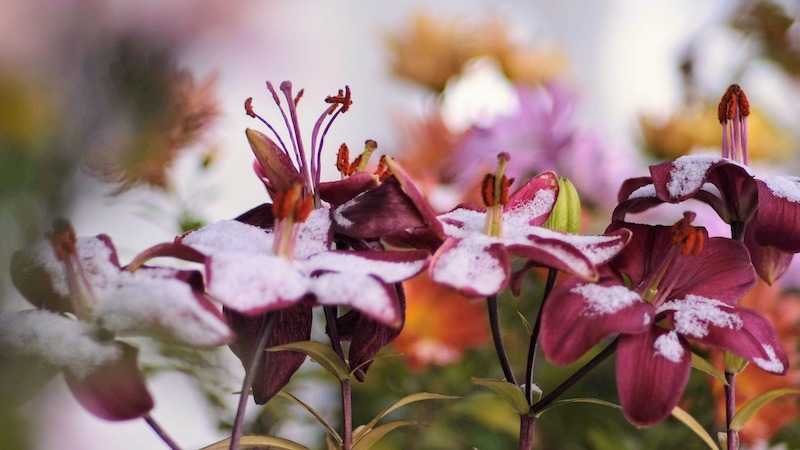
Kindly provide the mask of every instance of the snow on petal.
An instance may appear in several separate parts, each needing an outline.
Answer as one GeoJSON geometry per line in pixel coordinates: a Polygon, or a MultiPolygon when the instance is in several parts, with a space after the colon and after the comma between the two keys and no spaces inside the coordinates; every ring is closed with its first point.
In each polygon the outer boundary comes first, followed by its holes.
{"type": "Polygon", "coordinates": [[[326,251],[330,249],[330,237],[332,222],[330,216],[330,211],[326,208],[313,209],[306,221],[297,225],[299,229],[295,251],[295,257],[299,259],[303,259],[317,253],[326,251]]]}
{"type": "Polygon", "coordinates": [[[99,330],[90,324],[76,320],[45,310],[31,310],[29,311],[7,313],[0,315],[0,353],[21,356],[36,357],[46,363],[66,370],[78,378],[83,378],[93,371],[117,360],[123,356],[121,348],[113,341],[100,341],[95,336],[99,330]]]}
{"type": "Polygon", "coordinates": [[[285,259],[271,255],[234,252],[224,252],[211,257],[208,269],[209,276],[207,289],[212,296],[231,309],[248,314],[254,314],[283,307],[300,300],[307,291],[309,278],[285,259]]]}
{"type": "Polygon", "coordinates": [[[325,273],[313,279],[309,290],[316,296],[317,302],[322,305],[346,305],[361,312],[374,319],[393,326],[398,325],[400,318],[399,309],[394,296],[390,295],[388,289],[394,289],[377,279],[368,275],[359,275],[339,273],[325,273]]]}
{"type": "Polygon", "coordinates": [[[123,271],[120,286],[99,293],[97,306],[94,311],[95,320],[99,322],[103,328],[116,334],[135,333],[163,333],[184,344],[205,347],[211,347],[227,343],[232,337],[232,333],[220,316],[202,305],[189,285],[175,278],[157,278],[148,273],[140,271],[132,273],[123,271]]]}
{"type": "Polygon", "coordinates": [[[650,184],[643,186],[636,189],[628,195],[628,200],[639,198],[653,198],[657,196],[655,186],[654,184],[650,184]]]}
{"type": "Polygon", "coordinates": [[[606,286],[592,283],[578,285],[572,288],[570,292],[584,297],[587,307],[582,314],[589,316],[604,315],[614,314],[623,309],[635,303],[642,301],[639,295],[624,286],[606,286]]]}
{"type": "Polygon", "coordinates": [[[669,333],[663,334],[657,337],[653,343],[653,347],[657,355],[661,356],[674,363],[679,363],[681,360],[685,351],[678,337],[678,334],[674,331],[670,331],[669,333]]]}
{"type": "Polygon", "coordinates": [[[793,203],[800,203],[800,177],[780,176],[770,176],[763,179],[766,186],[775,197],[781,198],[793,203]]]}
{"type": "Polygon", "coordinates": [[[629,239],[630,233],[624,233],[601,235],[580,235],[560,232],[544,228],[529,229],[529,233],[538,236],[551,239],[557,239],[571,245],[586,256],[592,264],[599,265],[610,260],[620,252],[625,246],[629,239]]]}
{"type": "Polygon", "coordinates": [[[459,208],[436,217],[442,222],[444,233],[451,237],[462,238],[476,233],[483,234],[486,218],[486,212],[463,208],[459,208]]]}
{"type": "Polygon", "coordinates": [[[497,294],[504,286],[508,278],[507,255],[504,261],[499,255],[498,245],[491,238],[480,236],[475,236],[464,239],[447,241],[437,252],[432,261],[430,268],[432,281],[458,289],[475,296],[484,296],[497,294]]]}
{"type": "Polygon", "coordinates": [[[525,225],[534,220],[550,212],[554,207],[556,200],[556,191],[548,189],[541,189],[536,192],[533,198],[526,201],[521,201],[508,210],[503,212],[503,222],[513,227],[525,225]]]}
{"type": "Polygon", "coordinates": [[[759,367],[769,372],[778,373],[783,373],[786,369],[782,361],[777,356],[774,348],[770,345],[766,344],[762,344],[763,349],[769,359],[760,358],[760,357],[753,358],[753,362],[759,367]]]}
{"type": "Polygon", "coordinates": [[[674,330],[683,335],[696,338],[702,338],[708,335],[710,326],[735,330],[742,329],[743,321],[734,311],[732,306],[717,300],[689,294],[684,299],[667,301],[659,307],[657,312],[673,310],[674,330]]]}
{"type": "Polygon", "coordinates": [[[722,160],[720,157],[709,155],[690,155],[680,157],[673,162],[669,181],[666,185],[671,198],[678,198],[687,195],[701,188],[703,184],[708,170],[714,164],[722,160]]]}
{"type": "Polygon", "coordinates": [[[233,220],[223,220],[190,232],[181,238],[181,242],[209,255],[213,255],[223,252],[272,253],[273,237],[272,233],[258,227],[233,220]]]}
{"type": "Polygon", "coordinates": [[[354,274],[373,275],[386,282],[392,283],[405,280],[419,273],[425,266],[427,257],[408,258],[417,255],[424,255],[424,253],[416,252],[411,253],[399,252],[346,252],[330,251],[316,254],[301,262],[303,267],[310,273],[318,270],[354,274]]]}

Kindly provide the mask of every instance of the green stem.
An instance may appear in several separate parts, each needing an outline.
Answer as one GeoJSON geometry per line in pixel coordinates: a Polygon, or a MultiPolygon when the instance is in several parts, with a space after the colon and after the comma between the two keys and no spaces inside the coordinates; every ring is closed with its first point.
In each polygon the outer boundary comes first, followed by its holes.
{"type": "Polygon", "coordinates": [[[506,380],[512,384],[517,385],[517,383],[510,365],[503,341],[500,328],[497,304],[497,295],[492,295],[487,297],[487,305],[488,309],[490,326],[497,355],[506,380]]]}
{"type": "Polygon", "coordinates": [[[533,404],[532,393],[532,387],[534,383],[534,376],[533,376],[535,356],[541,325],[542,310],[548,297],[554,286],[558,274],[558,270],[550,268],[548,272],[548,275],[542,298],[542,302],[538,311],[530,338],[527,360],[526,380],[525,389],[525,395],[528,400],[529,404],[533,404]]]}
{"type": "Polygon", "coordinates": [[[243,381],[241,392],[233,427],[229,450],[238,450],[239,446],[239,442],[243,431],[244,418],[250,392],[265,351],[266,344],[272,331],[275,321],[275,314],[269,312],[264,318],[257,342],[253,349],[253,353],[243,381]]]}

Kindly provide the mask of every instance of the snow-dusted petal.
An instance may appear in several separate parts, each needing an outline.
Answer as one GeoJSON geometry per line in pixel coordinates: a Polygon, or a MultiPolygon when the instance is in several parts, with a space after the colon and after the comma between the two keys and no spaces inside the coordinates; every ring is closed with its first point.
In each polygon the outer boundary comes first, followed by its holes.
{"type": "Polygon", "coordinates": [[[434,255],[429,268],[432,281],[457,289],[466,295],[476,297],[494,295],[501,291],[506,285],[509,277],[510,265],[507,252],[502,245],[485,236],[476,236],[463,239],[451,239],[445,242],[434,255]]]}
{"type": "Polygon", "coordinates": [[[303,259],[317,253],[330,250],[331,244],[331,228],[332,224],[330,214],[330,210],[326,208],[313,209],[306,220],[298,225],[298,235],[295,250],[295,257],[298,259],[303,259]]]}
{"type": "Polygon", "coordinates": [[[400,316],[398,303],[394,292],[394,288],[371,276],[367,275],[344,273],[325,273],[312,279],[311,292],[315,295],[317,303],[321,305],[345,305],[357,310],[378,321],[390,325],[399,325],[400,316]]]}
{"type": "Polygon", "coordinates": [[[286,307],[298,301],[306,294],[309,282],[307,276],[285,259],[271,255],[233,252],[222,252],[211,257],[207,267],[208,272],[207,289],[211,296],[233,310],[252,315],[267,311],[286,307]]]}
{"type": "Polygon", "coordinates": [[[136,272],[123,272],[118,286],[98,293],[98,303],[94,311],[95,320],[105,329],[116,334],[148,334],[167,337],[187,345],[206,347],[218,346],[228,342],[233,338],[233,334],[210,302],[192,290],[188,284],[174,277],[154,277],[151,271],[140,270],[136,272]]]}
{"type": "MultiPolygon", "coordinates": [[[[676,199],[685,198],[701,189],[706,180],[708,171],[715,165],[728,160],[716,156],[708,155],[688,155],[680,157],[669,164],[669,171],[665,187],[670,199],[676,199]]],[[[659,179],[654,172],[653,179],[659,179]]]]}
{"type": "Polygon", "coordinates": [[[539,226],[547,220],[555,204],[559,191],[558,177],[552,172],[545,172],[532,179],[511,195],[508,203],[504,206],[503,221],[514,227],[524,225],[539,226]]]}
{"type": "Polygon", "coordinates": [[[634,292],[621,285],[614,278],[607,278],[599,283],[585,283],[574,279],[558,285],[551,293],[542,312],[542,349],[548,360],[556,364],[569,364],[577,360],[604,338],[617,333],[642,333],[650,327],[655,316],[653,306],[649,303],[645,302],[634,292]]]}
{"type": "Polygon", "coordinates": [[[695,295],[689,295],[684,298],[667,301],[658,307],[657,313],[670,312],[674,330],[684,336],[695,339],[702,339],[708,335],[711,328],[723,328],[736,331],[742,328],[743,322],[733,305],[717,300],[695,295]]]}
{"type": "Polygon", "coordinates": [[[598,274],[596,267],[583,252],[579,251],[575,246],[559,238],[546,238],[531,234],[527,244],[514,244],[508,246],[508,251],[517,256],[522,257],[535,264],[556,269],[579,277],[583,279],[592,281],[597,280],[598,274]]]}
{"type": "Polygon", "coordinates": [[[99,367],[84,377],[78,377],[68,372],[65,373],[65,378],[70,389],[81,405],[94,415],[106,420],[118,421],[135,419],[145,416],[154,406],[154,402],[146,387],[144,376],[138,367],[137,361],[138,351],[133,347],[124,343],[118,343],[122,356],[99,367]]]}
{"type": "Polygon", "coordinates": [[[462,238],[477,234],[484,234],[484,229],[486,218],[486,211],[461,207],[441,215],[437,217],[441,221],[444,233],[448,236],[456,238],[462,238]]]}
{"type": "Polygon", "coordinates": [[[530,233],[543,238],[560,240],[572,246],[585,255],[590,262],[595,265],[600,265],[611,260],[621,251],[631,238],[631,232],[626,229],[619,229],[607,234],[601,235],[580,235],[561,232],[544,228],[537,228],[530,233]]]}
{"type": "Polygon", "coordinates": [[[685,340],[671,331],[653,326],[645,333],[633,335],[620,335],[617,347],[616,373],[617,385],[621,406],[626,417],[631,423],[641,426],[649,426],[660,422],[666,418],[677,404],[685,389],[691,367],[691,352],[685,340]]]}
{"type": "Polygon", "coordinates": [[[101,341],[96,336],[99,330],[93,325],[44,310],[31,310],[29,311],[7,313],[0,315],[0,353],[40,359],[44,363],[63,369],[79,378],[85,377],[102,366],[114,363],[124,356],[119,345],[113,341],[101,341]]]}
{"type": "Polygon", "coordinates": [[[273,244],[273,234],[261,228],[234,220],[223,220],[190,232],[180,238],[180,242],[196,249],[209,255],[214,255],[224,252],[255,253],[262,253],[267,254],[271,253],[273,244]]]}
{"type": "Polygon", "coordinates": [[[308,273],[313,273],[317,271],[338,272],[351,274],[372,275],[386,282],[392,283],[405,280],[421,272],[426,266],[429,255],[426,251],[392,252],[374,252],[331,251],[314,255],[301,263],[308,273]]]}

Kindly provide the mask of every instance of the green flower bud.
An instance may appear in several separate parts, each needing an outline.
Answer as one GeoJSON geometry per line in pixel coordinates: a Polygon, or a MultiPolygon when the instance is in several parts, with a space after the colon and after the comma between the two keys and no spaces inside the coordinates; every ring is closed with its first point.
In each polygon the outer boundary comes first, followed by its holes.
{"type": "Polygon", "coordinates": [[[543,226],[550,229],[574,233],[580,232],[581,226],[581,205],[579,196],[573,184],[567,178],[559,177],[559,194],[550,216],[543,226]]]}
{"type": "Polygon", "coordinates": [[[725,373],[738,374],[746,368],[749,363],[748,361],[734,354],[730,353],[726,351],[724,354],[724,361],[725,373]]]}

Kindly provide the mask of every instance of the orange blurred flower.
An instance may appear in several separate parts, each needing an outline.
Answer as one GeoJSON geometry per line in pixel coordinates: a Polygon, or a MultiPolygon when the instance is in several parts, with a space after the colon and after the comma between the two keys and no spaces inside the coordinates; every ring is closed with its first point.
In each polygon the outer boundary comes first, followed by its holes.
{"type": "MultiPolygon", "coordinates": [[[[785,376],[777,376],[758,369],[749,367],[736,377],[736,402],[737,408],[756,396],[768,391],[781,388],[796,387],[800,386],[800,371],[797,367],[800,362],[800,355],[797,351],[798,337],[800,333],[800,297],[797,293],[781,294],[780,289],[777,285],[770,286],[760,280],[758,286],[741,300],[740,304],[756,311],[769,320],[775,328],[788,355],[791,368],[785,376]]],[[[740,432],[741,441],[749,445],[762,441],[768,440],[784,426],[800,417],[800,409],[794,396],[785,396],[771,402],[758,412],[740,432]]],[[[715,383],[714,390],[717,402],[717,416],[724,419],[725,401],[721,383],[715,383]]],[[[716,354],[714,360],[719,367],[722,362],[722,354],[716,354]]]]}
{"type": "Polygon", "coordinates": [[[433,283],[426,272],[403,283],[407,294],[406,321],[403,330],[393,344],[396,350],[403,354],[411,368],[419,370],[428,365],[446,365],[458,361],[466,350],[485,345],[490,342],[490,336],[486,308],[483,302],[468,299],[455,291],[433,283]]]}

